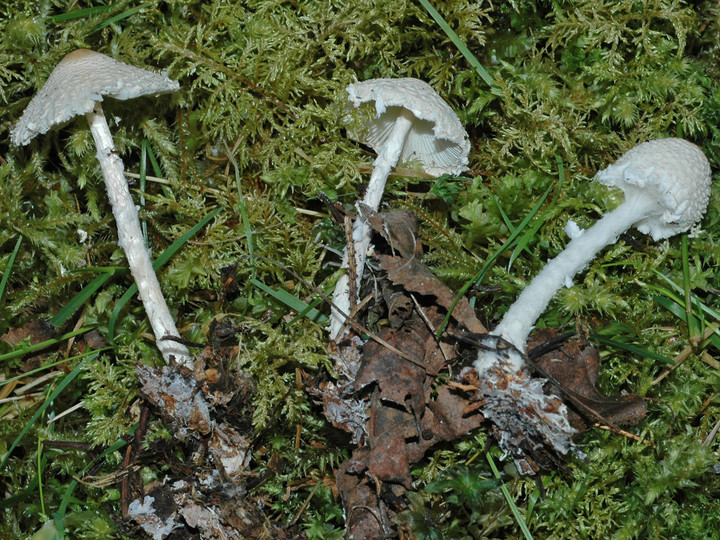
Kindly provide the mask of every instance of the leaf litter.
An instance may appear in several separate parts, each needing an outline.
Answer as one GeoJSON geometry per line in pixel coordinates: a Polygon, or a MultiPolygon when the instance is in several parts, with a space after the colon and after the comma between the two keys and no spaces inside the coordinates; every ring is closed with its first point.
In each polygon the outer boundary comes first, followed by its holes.
{"type": "MultiPolygon", "coordinates": [[[[469,302],[442,283],[421,260],[423,248],[418,238],[416,216],[405,209],[380,213],[360,207],[361,214],[381,238],[374,254],[380,268],[374,279],[374,311],[384,313],[386,321],[369,341],[356,334],[329,345],[336,380],[311,381],[307,391],[321,404],[326,418],[336,427],[349,433],[356,447],[349,458],[337,468],[336,486],[345,511],[347,537],[382,538],[393,534],[395,516],[407,507],[406,494],[414,489],[411,470],[435,444],[452,441],[487,423],[501,448],[513,458],[521,475],[562,468],[570,450],[583,457],[573,444],[554,438],[559,408],[569,405],[570,433],[578,434],[597,421],[609,426],[634,424],[645,416],[645,401],[637,396],[602,396],[596,389],[599,355],[584,339],[569,340],[548,329],[533,334],[528,362],[534,372],[497,370],[481,381],[470,366],[479,348],[491,345],[502,355],[502,339],[488,334],[469,302]],[[443,339],[437,339],[436,333],[451,308],[452,316],[443,339]],[[531,403],[529,393],[541,400],[531,403]]],[[[127,513],[145,533],[158,538],[188,530],[201,530],[204,538],[243,538],[250,534],[268,534],[267,525],[249,508],[244,520],[225,501],[240,498],[247,492],[252,448],[248,426],[231,425],[229,411],[239,406],[249,411],[254,389],[248,381],[228,376],[223,367],[236,352],[233,347],[220,347],[222,335],[236,330],[217,327],[220,337],[200,354],[191,369],[175,366],[154,367],[137,366],[142,396],[159,411],[173,431],[177,442],[192,449],[193,467],[178,472],[176,480],[135,489],[136,497],[129,503],[127,513]]],[[[279,537],[290,532],[277,527],[272,533],[279,537]]]]}
{"type": "MultiPolygon", "coordinates": [[[[571,409],[572,433],[578,433],[597,420],[608,425],[637,423],[645,414],[645,400],[636,396],[602,396],[595,387],[599,362],[597,351],[584,340],[562,341],[530,362],[539,378],[526,371],[501,375],[497,382],[480,381],[470,366],[479,346],[490,337],[468,301],[443,284],[420,259],[423,249],[417,234],[417,219],[406,209],[380,213],[361,207],[361,214],[382,239],[375,248],[381,271],[375,278],[375,302],[383,304],[387,322],[374,338],[363,342],[358,334],[329,346],[335,365],[336,381],[322,381],[307,390],[321,402],[326,416],[335,426],[350,433],[357,446],[350,457],[338,468],[337,485],[346,514],[346,534],[353,538],[382,538],[392,533],[394,516],[406,506],[403,495],[412,489],[411,465],[420,461],[431,447],[441,442],[456,440],[489,421],[492,432],[505,452],[512,456],[521,474],[537,474],[542,470],[561,468],[571,448],[582,458],[578,449],[553,439],[557,412],[566,403],[571,409]],[[452,319],[442,340],[437,339],[435,333],[452,307],[452,319]],[[530,404],[522,389],[529,388],[544,401],[530,404]],[[499,382],[515,377],[513,385],[499,382]]],[[[531,344],[539,352],[542,344],[557,342],[557,334],[551,331],[537,332],[531,344]]]]}

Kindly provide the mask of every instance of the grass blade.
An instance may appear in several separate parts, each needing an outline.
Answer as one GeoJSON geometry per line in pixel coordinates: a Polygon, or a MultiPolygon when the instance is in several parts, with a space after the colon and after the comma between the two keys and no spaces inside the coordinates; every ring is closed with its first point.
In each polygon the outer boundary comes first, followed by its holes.
{"type": "Polygon", "coordinates": [[[553,188],[553,185],[550,185],[534,206],[508,238],[486,261],[479,271],[459,290],[442,323],[435,334],[440,337],[444,331],[456,306],[460,299],[470,287],[481,282],[496,260],[500,255],[512,246],[515,241],[537,213],[553,188]]]}
{"type": "Polygon", "coordinates": [[[95,326],[88,326],[80,329],[69,332],[57,338],[53,338],[30,346],[0,355],[0,362],[21,356],[33,352],[35,352],[54,345],[71,338],[85,333],[95,328],[95,326]]]}
{"type": "Polygon", "coordinates": [[[93,28],[89,33],[90,35],[97,32],[105,27],[130,17],[146,7],[152,6],[154,2],[147,2],[143,4],[134,8],[129,9],[119,14],[114,16],[93,28]]]}
{"type": "Polygon", "coordinates": [[[57,23],[81,18],[103,13],[112,10],[114,6],[112,5],[105,5],[103,6],[98,6],[80,9],[57,15],[49,17],[46,20],[51,23],[57,23]]]}
{"type": "MultiPolygon", "coordinates": [[[[147,160],[149,145],[148,140],[142,139],[141,150],[139,174],[139,201],[141,210],[145,208],[145,197],[147,174],[147,160]]],[[[147,221],[143,217],[141,220],[141,229],[146,248],[148,246],[147,221]]]]}
{"type": "Polygon", "coordinates": [[[4,386],[17,380],[25,379],[43,371],[48,370],[59,365],[89,356],[93,354],[112,350],[112,347],[103,347],[103,348],[91,350],[77,355],[55,361],[32,370],[20,374],[5,380],[0,381],[0,387],[4,386]]]}
{"type": "Polygon", "coordinates": [[[591,331],[590,337],[594,340],[606,345],[628,351],[643,357],[661,361],[670,365],[675,365],[675,363],[672,359],[657,353],[652,352],[637,346],[610,339],[599,335],[591,331]]]}
{"type": "Polygon", "coordinates": [[[477,59],[462,40],[449,25],[436,9],[432,6],[428,0],[419,0],[420,3],[450,39],[456,47],[480,76],[491,88],[495,86],[493,79],[484,67],[477,59]]]}
{"type": "Polygon", "coordinates": [[[22,240],[23,236],[19,236],[17,241],[4,272],[2,279],[0,282],[0,300],[2,299],[7,282],[11,273],[12,268],[14,264],[15,259],[20,247],[22,240]]]}
{"type": "MultiPolygon", "coordinates": [[[[703,303],[696,297],[696,303],[701,310],[715,319],[715,320],[720,322],[720,312],[717,311],[703,303]]],[[[675,290],[680,294],[684,294],[684,289],[680,286],[673,282],[671,279],[657,271],[655,271],[655,274],[663,279],[667,283],[675,290]]],[[[670,295],[671,293],[667,290],[655,287],[655,289],[661,291],[665,294],[670,295]]],[[[681,303],[680,300],[675,300],[679,303],[681,303]]]]}
{"type": "Polygon", "coordinates": [[[13,451],[32,427],[38,419],[55,399],[77,376],[80,372],[86,359],[82,359],[73,370],[64,377],[53,391],[48,396],[43,404],[39,408],[10,446],[7,451],[0,465],[0,469],[3,469],[10,457],[13,451]]]}
{"type": "MultiPolygon", "coordinates": [[[[146,157],[150,162],[155,177],[160,178],[163,176],[163,171],[147,139],[143,139],[143,151],[146,152],[146,157]]],[[[159,186],[166,198],[172,198],[172,192],[169,186],[164,183],[159,186]]],[[[140,173],[140,188],[143,193],[145,190],[145,186],[144,182],[145,178],[144,179],[140,173]]]]}
{"type": "MultiPolygon", "coordinates": [[[[290,308],[298,312],[299,317],[301,313],[313,321],[321,323],[327,321],[327,316],[323,315],[310,305],[294,296],[283,289],[275,290],[254,278],[250,278],[250,282],[255,286],[290,308]]],[[[314,303],[316,304],[322,300],[322,298],[314,303]]]]}
{"type": "MultiPolygon", "coordinates": [[[[554,197],[543,213],[518,241],[510,257],[508,264],[508,270],[511,268],[515,260],[535,236],[546,220],[557,201],[559,197],[554,197]]],[[[558,166],[558,179],[557,192],[560,193],[564,184],[565,179],[564,168],[564,164],[560,156],[556,154],[555,158],[558,166]]],[[[542,200],[548,196],[547,191],[542,200]]]]}
{"type": "Polygon", "coordinates": [[[238,204],[245,231],[245,236],[247,240],[247,246],[248,254],[251,266],[251,277],[253,280],[256,276],[256,267],[254,253],[254,243],[253,232],[251,227],[243,193],[241,180],[238,165],[229,147],[226,144],[226,153],[229,160],[232,164],[235,172],[236,184],[238,192],[238,204]]]}
{"type": "Polygon", "coordinates": [[[104,285],[109,280],[115,275],[115,270],[104,271],[94,279],[78,293],[50,319],[50,323],[56,327],[62,326],[81,306],[85,305],[92,295],[104,285]]]}
{"type": "Polygon", "coordinates": [[[683,279],[684,299],[684,307],[686,315],[686,321],[688,333],[688,338],[692,343],[696,337],[700,332],[697,319],[692,314],[692,305],[689,264],[688,241],[687,234],[683,234],[681,240],[681,255],[683,279]]]}
{"type": "Polygon", "coordinates": [[[532,540],[533,537],[528,528],[526,523],[505,483],[503,482],[498,469],[490,453],[486,453],[486,457],[495,478],[501,481],[500,488],[512,512],[514,517],[526,540],[532,540]]]}

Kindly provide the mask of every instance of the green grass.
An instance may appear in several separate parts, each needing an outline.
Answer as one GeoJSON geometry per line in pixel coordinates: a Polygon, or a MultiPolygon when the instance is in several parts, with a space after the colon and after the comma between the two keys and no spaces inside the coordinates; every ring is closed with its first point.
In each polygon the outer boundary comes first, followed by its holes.
{"type": "MultiPolygon", "coordinates": [[[[714,2],[678,3],[670,0],[482,3],[459,0],[296,1],[258,0],[75,2],[59,0],[37,4],[6,0],[0,28],[0,336],[42,319],[57,326],[53,340],[0,342],[0,392],[63,370],[35,387],[37,400],[0,402],[0,537],[29,537],[38,531],[65,538],[123,538],[112,517],[120,514],[119,487],[94,487],[76,480],[96,464],[95,476],[106,477],[121,469],[123,438],[134,431],[138,391],[134,365],[160,361],[115,233],[91,139],[83,118],[48,132],[23,149],[10,146],[8,131],[55,65],[67,52],[86,46],[130,63],[165,70],[182,85],[177,95],[104,104],[120,157],[140,181],[132,187],[165,295],[183,338],[208,344],[213,321],[230,321],[241,329],[227,373],[248,376],[255,389],[248,433],[256,449],[251,474],[267,479],[245,496],[271,523],[295,524],[297,532],[315,538],[342,536],[342,504],[332,494],[335,468],[353,451],[297,383],[298,372],[319,380],[332,375],[323,323],[330,310],[318,293],[332,289],[344,232],[331,221],[318,193],[351,208],[366,181],[373,156],[346,136],[345,87],[356,78],[413,76],[428,81],[458,113],[471,136],[470,171],[459,179],[390,178],[384,201],[418,213],[426,262],[446,284],[467,294],[483,320],[494,326],[522,288],[568,241],[563,229],[569,218],[585,228],[618,203],[618,195],[590,182],[593,175],[639,141],[666,136],[683,136],[703,147],[715,170],[720,164],[720,11],[714,2]],[[44,441],[71,441],[94,446],[74,452],[43,445],[44,441]],[[47,421],[82,403],[58,422],[47,421]]],[[[537,326],[589,328],[602,358],[598,387],[609,395],[627,391],[650,397],[648,417],[631,431],[654,446],[595,429],[580,441],[588,459],[542,475],[544,494],[491,448],[492,463],[476,457],[487,441],[482,430],[433,451],[412,469],[418,490],[409,496],[397,524],[421,538],[709,538],[720,528],[720,483],[709,467],[715,464],[718,441],[702,444],[718,420],[718,372],[707,360],[720,352],[720,334],[704,331],[720,322],[720,201],[715,187],[701,233],[656,244],[634,231],[601,253],[549,306],[537,326]],[[653,383],[674,358],[692,344],[692,353],[663,379],[653,383]]],[[[150,420],[149,444],[169,436],[160,419],[150,420]]],[[[161,481],[170,474],[163,466],[144,469],[145,482],[161,481]]]]}

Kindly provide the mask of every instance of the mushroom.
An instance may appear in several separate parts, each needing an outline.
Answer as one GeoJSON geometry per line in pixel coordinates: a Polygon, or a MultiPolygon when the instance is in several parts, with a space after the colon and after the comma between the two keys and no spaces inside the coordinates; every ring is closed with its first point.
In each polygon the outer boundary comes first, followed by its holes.
{"type": "Polygon", "coordinates": [[[18,122],[11,131],[11,141],[17,145],[27,145],[35,135],[46,133],[52,126],[61,124],[81,114],[85,114],[97,148],[97,153],[118,231],[118,243],[123,249],[161,352],[166,361],[174,360],[182,364],[188,364],[191,358],[188,349],[177,341],[162,339],[168,337],[180,338],[174,322],[163,297],[141,229],[137,211],[124,176],[124,166],[115,149],[112,137],[100,103],[105,95],[124,100],[146,95],[156,95],[178,90],[179,84],[166,75],[149,71],[117,61],[103,54],[84,49],[79,49],[65,56],[54,69],[45,84],[29,104],[18,122]]]}
{"type": "Polygon", "coordinates": [[[596,181],[623,189],[626,200],[616,209],[608,213],[587,230],[582,231],[573,223],[565,229],[573,237],[565,250],[549,262],[523,291],[491,334],[478,337],[480,347],[474,364],[478,388],[476,398],[482,404],[481,413],[498,427],[500,448],[514,457],[521,470],[526,460],[523,443],[533,449],[545,444],[558,454],[564,455],[571,451],[579,452],[571,439],[575,431],[569,423],[566,407],[558,397],[545,392],[542,379],[531,378],[523,352],[529,332],[554,295],[564,284],[569,286],[574,275],[587,266],[597,253],[633,226],[659,240],[689,230],[700,220],[705,211],[710,193],[710,166],[702,151],[696,146],[682,139],[668,138],[643,143],[631,149],[613,164],[597,174],[596,181]]]}
{"type": "Polygon", "coordinates": [[[614,163],[598,173],[594,178],[603,184],[620,188],[624,192],[625,200],[619,207],[605,215],[589,229],[582,231],[572,227],[574,238],[556,258],[550,260],[519,296],[492,333],[503,338],[524,352],[526,339],[537,319],[563,284],[570,286],[573,276],[586,267],[599,251],[616,240],[620,235],[634,225],[638,230],[651,236],[656,241],[690,230],[699,222],[705,212],[710,195],[711,173],[708,161],[701,149],[686,140],[675,138],[665,138],[642,143],[629,150],[614,163]]]}
{"type": "MultiPolygon", "coordinates": [[[[362,202],[374,211],[378,210],[387,179],[392,168],[401,160],[418,160],[426,173],[436,176],[447,174],[458,174],[467,169],[470,146],[467,134],[454,111],[448,106],[429,84],[415,78],[381,79],[353,83],[347,87],[348,99],[356,109],[364,104],[374,104],[375,118],[365,126],[364,132],[354,138],[372,147],[377,153],[369,183],[362,202]]],[[[333,305],[330,324],[330,338],[336,338],[344,324],[346,315],[350,312],[350,296],[349,277],[343,274],[338,281],[333,296],[333,305]]],[[[367,250],[370,244],[371,230],[361,217],[354,222],[353,235],[358,290],[361,282],[367,250]]],[[[342,266],[348,267],[347,251],[342,266]]]]}

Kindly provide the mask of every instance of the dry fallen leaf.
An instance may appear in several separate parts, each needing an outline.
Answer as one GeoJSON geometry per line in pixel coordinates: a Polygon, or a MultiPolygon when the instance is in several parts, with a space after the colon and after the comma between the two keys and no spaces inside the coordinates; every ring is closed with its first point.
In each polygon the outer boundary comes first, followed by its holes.
{"type": "MultiPolygon", "coordinates": [[[[437,382],[436,377],[446,363],[455,359],[453,349],[435,339],[433,330],[442,323],[445,312],[455,300],[455,293],[439,281],[419,259],[423,249],[417,237],[417,225],[413,214],[403,211],[379,214],[363,209],[363,216],[386,238],[386,248],[398,255],[378,255],[387,276],[378,280],[378,288],[382,293],[375,298],[385,305],[377,310],[386,313],[389,326],[378,332],[377,340],[370,340],[363,345],[359,359],[355,357],[356,346],[334,344],[331,352],[340,376],[338,381],[318,383],[308,391],[322,401],[326,417],[335,425],[350,432],[361,445],[339,469],[337,484],[346,512],[347,536],[355,538],[383,538],[393,534],[391,518],[401,507],[395,504],[406,490],[412,488],[411,465],[421,460],[429,448],[442,441],[452,440],[478,427],[485,419],[470,407],[471,402],[462,392],[437,382]]],[[[484,330],[464,297],[454,310],[454,317],[470,327],[484,330]]]]}
{"type": "MultiPolygon", "coordinates": [[[[588,423],[583,421],[584,418],[591,418],[589,425],[597,421],[610,425],[626,426],[636,424],[646,415],[647,403],[641,396],[630,395],[603,396],[596,388],[600,359],[597,350],[582,338],[563,342],[561,347],[540,356],[534,360],[537,365],[566,399],[566,402],[573,406],[577,412],[571,411],[570,422],[579,432],[587,429],[588,423]]],[[[543,343],[551,342],[559,337],[551,328],[534,332],[529,347],[541,347],[543,343]]]]}
{"type": "MultiPolygon", "coordinates": [[[[457,294],[439,280],[426,265],[421,262],[422,246],[417,235],[417,217],[407,210],[399,210],[382,213],[375,213],[365,207],[364,214],[374,231],[382,235],[391,247],[392,255],[378,255],[381,266],[387,273],[387,278],[395,284],[403,287],[406,291],[435,297],[438,305],[449,311],[456,299],[457,294]]],[[[488,331],[477,318],[474,311],[465,297],[461,297],[453,309],[453,318],[472,333],[483,333],[488,331]]]]}

